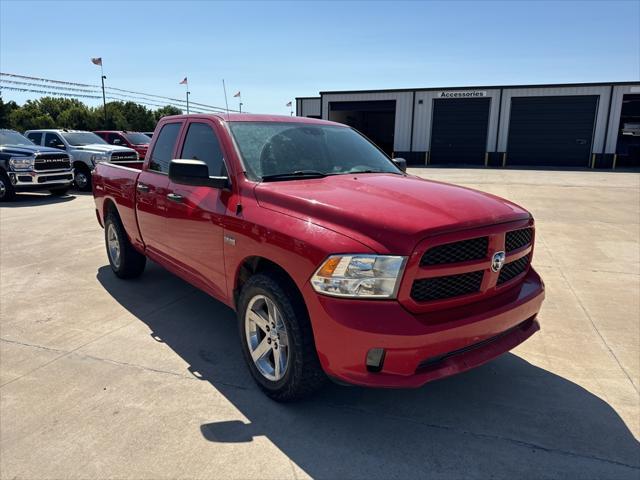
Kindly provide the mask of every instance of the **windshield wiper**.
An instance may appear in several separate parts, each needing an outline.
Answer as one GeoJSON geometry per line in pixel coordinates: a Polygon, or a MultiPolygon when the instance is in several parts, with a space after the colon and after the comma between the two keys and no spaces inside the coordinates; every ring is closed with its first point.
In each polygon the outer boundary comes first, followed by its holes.
{"type": "Polygon", "coordinates": [[[361,170],[353,170],[341,173],[342,174],[352,174],[371,173],[386,173],[397,174],[396,172],[379,170],[367,169],[363,169],[361,170]]]}
{"type": "Polygon", "coordinates": [[[261,177],[263,181],[282,180],[300,178],[322,178],[327,176],[328,174],[320,171],[312,170],[298,170],[298,171],[268,175],[264,175],[261,177]]]}

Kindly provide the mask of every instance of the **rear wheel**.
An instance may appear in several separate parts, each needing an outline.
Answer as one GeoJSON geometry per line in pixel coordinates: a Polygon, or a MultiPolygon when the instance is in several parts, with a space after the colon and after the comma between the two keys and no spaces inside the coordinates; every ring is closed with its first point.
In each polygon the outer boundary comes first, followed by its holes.
{"type": "Polygon", "coordinates": [[[15,190],[9,179],[5,171],[0,170],[0,202],[9,201],[13,200],[15,196],[15,190]]]}
{"type": "Polygon", "coordinates": [[[112,211],[107,214],[105,222],[105,242],[110,265],[114,273],[119,277],[124,279],[133,278],[140,276],[144,270],[146,263],[146,257],[133,248],[128,238],[120,220],[116,213],[112,211]]]}
{"type": "Polygon", "coordinates": [[[74,182],[78,190],[83,191],[92,191],[91,174],[89,169],[86,165],[82,164],[75,168],[74,182]]]}
{"type": "Polygon", "coordinates": [[[299,399],[318,389],[325,382],[326,377],[320,365],[307,312],[301,299],[291,293],[292,289],[282,277],[276,274],[257,274],[250,278],[244,286],[238,302],[239,330],[244,356],[254,380],[267,395],[277,401],[290,401],[299,399]]]}

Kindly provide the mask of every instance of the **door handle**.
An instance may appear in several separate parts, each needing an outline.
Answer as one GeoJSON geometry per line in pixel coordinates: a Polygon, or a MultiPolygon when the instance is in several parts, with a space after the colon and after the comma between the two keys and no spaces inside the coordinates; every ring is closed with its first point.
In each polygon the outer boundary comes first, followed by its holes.
{"type": "Polygon", "coordinates": [[[178,203],[181,203],[183,199],[183,196],[178,194],[172,193],[170,193],[166,196],[168,200],[178,203]]]}
{"type": "Polygon", "coordinates": [[[149,190],[149,186],[143,183],[138,182],[136,187],[139,192],[148,192],[149,190]]]}

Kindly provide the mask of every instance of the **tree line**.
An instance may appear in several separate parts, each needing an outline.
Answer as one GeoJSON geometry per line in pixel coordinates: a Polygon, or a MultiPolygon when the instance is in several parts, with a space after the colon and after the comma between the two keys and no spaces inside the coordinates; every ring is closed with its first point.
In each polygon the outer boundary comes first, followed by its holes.
{"type": "Polygon", "coordinates": [[[4,102],[0,96],[0,128],[8,128],[23,132],[30,129],[63,128],[93,131],[103,129],[110,130],[153,131],[158,120],[164,116],[182,114],[180,109],[170,105],[154,110],[130,101],[126,102],[116,101],[107,103],[107,116],[105,120],[103,107],[90,107],[76,99],[49,97],[43,97],[36,100],[29,100],[21,106],[14,101],[4,102]]]}

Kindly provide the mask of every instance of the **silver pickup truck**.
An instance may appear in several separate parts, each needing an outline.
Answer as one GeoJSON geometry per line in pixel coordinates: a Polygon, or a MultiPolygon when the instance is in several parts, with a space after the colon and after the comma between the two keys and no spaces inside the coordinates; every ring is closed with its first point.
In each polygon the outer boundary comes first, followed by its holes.
{"type": "Polygon", "coordinates": [[[91,173],[98,162],[126,163],[139,162],[139,157],[136,151],[130,148],[111,145],[94,133],[86,131],[62,129],[48,129],[44,130],[29,130],[25,132],[25,136],[38,145],[65,150],[73,159],[73,166],[75,170],[75,182],[78,189],[84,191],[91,191],[91,173]]]}

